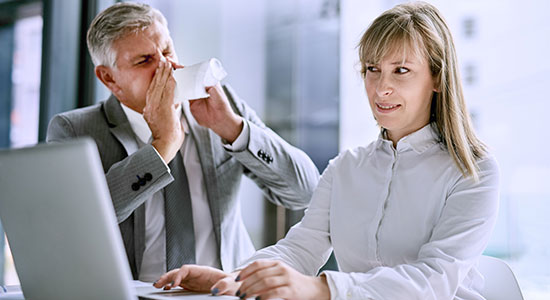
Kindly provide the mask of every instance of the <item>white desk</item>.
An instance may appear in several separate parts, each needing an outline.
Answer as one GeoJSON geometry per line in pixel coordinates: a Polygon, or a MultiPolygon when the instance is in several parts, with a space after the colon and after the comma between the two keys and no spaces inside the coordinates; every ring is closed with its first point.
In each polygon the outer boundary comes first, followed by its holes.
{"type": "MultiPolygon", "coordinates": [[[[212,296],[209,294],[196,294],[183,291],[178,289],[170,291],[165,291],[155,288],[149,284],[145,284],[141,282],[135,281],[134,285],[136,288],[137,294],[142,295],[151,295],[156,297],[170,299],[202,300],[225,299],[239,299],[238,297],[230,296],[212,296]]],[[[0,291],[0,300],[25,300],[22,292],[20,286],[6,286],[7,292],[0,291]]]]}
{"type": "Polygon", "coordinates": [[[3,300],[24,300],[23,295],[21,291],[20,286],[6,286],[7,292],[4,292],[4,289],[0,290],[0,299],[3,300]]]}

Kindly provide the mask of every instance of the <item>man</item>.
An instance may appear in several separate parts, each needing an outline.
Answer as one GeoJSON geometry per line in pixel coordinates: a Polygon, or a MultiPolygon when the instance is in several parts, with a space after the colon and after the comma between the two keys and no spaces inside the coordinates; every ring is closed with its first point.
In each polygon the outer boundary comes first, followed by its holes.
{"type": "Polygon", "coordinates": [[[287,143],[265,126],[252,110],[228,87],[215,86],[207,88],[208,98],[174,104],[175,81],[172,76],[172,68],[180,68],[165,19],[159,11],[144,4],[118,3],[101,12],[90,25],[87,37],[89,51],[95,66],[95,74],[113,94],[106,101],[93,106],[60,114],[51,119],[46,140],[52,142],[84,136],[91,136],[97,143],[133,276],[141,281],[154,281],[167,270],[179,267],[184,263],[196,263],[231,270],[253,253],[254,249],[243,223],[237,194],[242,173],[247,175],[261,188],[271,202],[293,209],[305,208],[319,177],[318,171],[307,155],[287,143]]]}

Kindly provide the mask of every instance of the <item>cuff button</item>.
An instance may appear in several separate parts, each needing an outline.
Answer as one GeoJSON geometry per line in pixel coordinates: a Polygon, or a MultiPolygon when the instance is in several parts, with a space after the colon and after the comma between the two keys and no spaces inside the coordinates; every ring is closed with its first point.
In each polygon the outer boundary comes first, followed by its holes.
{"type": "Polygon", "coordinates": [[[144,179],[147,181],[151,181],[153,177],[151,173],[145,173],[144,175],[144,179]]]}

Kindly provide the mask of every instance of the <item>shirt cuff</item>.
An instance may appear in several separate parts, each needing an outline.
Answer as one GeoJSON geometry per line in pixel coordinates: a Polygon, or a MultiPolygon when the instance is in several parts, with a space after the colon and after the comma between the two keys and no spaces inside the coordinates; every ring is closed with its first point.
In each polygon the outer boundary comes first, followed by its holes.
{"type": "Polygon", "coordinates": [[[227,143],[228,142],[222,139],[223,145],[224,148],[229,151],[235,152],[239,152],[243,151],[248,147],[248,143],[250,136],[250,131],[248,121],[243,119],[243,128],[241,132],[235,141],[231,144],[227,143]]]}
{"type": "Polygon", "coordinates": [[[361,299],[370,300],[375,299],[374,296],[358,286],[357,287],[357,283],[352,280],[350,274],[345,273],[337,271],[325,271],[320,274],[325,275],[327,280],[331,296],[331,300],[338,300],[343,299],[350,300],[361,299]]]}
{"type": "MultiPolygon", "coordinates": [[[[152,146],[152,147],[159,158],[162,162],[166,168],[169,174],[170,172],[171,174],[171,170],[167,163],[166,163],[162,157],[158,152],[154,146],[152,146]]],[[[180,155],[179,150],[178,153],[175,155],[180,155]]]]}

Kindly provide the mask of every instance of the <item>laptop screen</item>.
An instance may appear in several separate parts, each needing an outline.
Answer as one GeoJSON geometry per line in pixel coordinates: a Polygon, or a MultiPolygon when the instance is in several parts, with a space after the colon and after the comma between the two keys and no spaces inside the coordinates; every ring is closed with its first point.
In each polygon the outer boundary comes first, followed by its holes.
{"type": "Polygon", "coordinates": [[[90,138],[56,144],[44,144],[29,148],[0,151],[0,189],[1,193],[0,210],[0,217],[9,242],[25,299],[136,299],[135,292],[131,282],[131,275],[102,167],[96,146],[90,138]]]}

